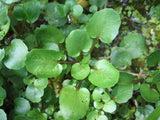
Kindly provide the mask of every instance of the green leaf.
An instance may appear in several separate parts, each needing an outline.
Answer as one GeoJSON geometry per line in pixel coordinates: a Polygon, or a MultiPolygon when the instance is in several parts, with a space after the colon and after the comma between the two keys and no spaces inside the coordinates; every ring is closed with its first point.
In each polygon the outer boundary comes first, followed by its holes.
{"type": "Polygon", "coordinates": [[[120,75],[119,81],[117,85],[116,84],[116,88],[115,86],[112,91],[112,95],[113,95],[116,102],[119,103],[125,103],[132,97],[133,93],[133,86],[132,81],[136,78],[130,74],[123,72],[121,72],[120,75]]]}
{"type": "Polygon", "coordinates": [[[8,6],[2,2],[0,0],[0,12],[1,10],[0,15],[0,42],[2,40],[9,30],[10,26],[10,20],[8,16],[8,6]]]}
{"type": "Polygon", "coordinates": [[[35,35],[36,34],[27,33],[26,35],[25,33],[25,37],[24,40],[25,38],[24,42],[27,46],[29,50],[33,49],[37,47],[38,47],[37,42],[35,35]]]}
{"type": "Polygon", "coordinates": [[[57,9],[56,11],[57,7],[56,9],[57,4],[52,2],[53,3],[48,3],[45,7],[45,11],[46,13],[44,17],[46,21],[49,21],[47,22],[51,25],[57,26],[61,26],[64,25],[67,21],[67,17],[59,17],[57,14],[57,9]]]}
{"type": "Polygon", "coordinates": [[[130,55],[131,55],[133,59],[140,57],[146,50],[145,39],[141,34],[135,33],[131,33],[133,34],[130,34],[124,37],[121,42],[120,45],[120,47],[124,47],[126,50],[127,51],[128,51],[130,55]]]}
{"type": "Polygon", "coordinates": [[[1,120],[7,120],[7,116],[3,109],[0,109],[0,116],[1,120]]]}
{"type": "Polygon", "coordinates": [[[5,55],[5,50],[4,49],[0,49],[0,61],[2,61],[5,55]]]}
{"type": "Polygon", "coordinates": [[[105,116],[107,115],[105,115],[101,112],[99,116],[99,113],[96,109],[95,111],[92,111],[87,115],[87,119],[85,120],[107,120],[109,119],[105,116]]]}
{"type": "Polygon", "coordinates": [[[160,64],[160,50],[157,50],[155,51],[148,56],[147,59],[147,65],[150,67],[152,67],[158,64],[159,66],[160,64]]]}
{"type": "Polygon", "coordinates": [[[19,2],[21,0],[1,0],[7,4],[10,4],[15,2],[19,2]]]}
{"type": "Polygon", "coordinates": [[[36,49],[32,49],[30,52],[29,54],[28,52],[27,58],[25,64],[26,62],[26,67],[28,71],[37,76],[41,78],[46,78],[59,76],[62,71],[62,65],[58,64],[58,62],[57,61],[61,59],[63,56],[60,52],[51,50],[36,49]]]}
{"type": "Polygon", "coordinates": [[[31,85],[35,80],[36,79],[31,76],[26,76],[28,77],[24,77],[23,82],[27,85],[31,85]]]}
{"type": "Polygon", "coordinates": [[[21,97],[17,98],[14,100],[14,104],[15,106],[14,110],[16,114],[25,114],[29,111],[31,107],[29,101],[21,97]]]}
{"type": "Polygon", "coordinates": [[[158,120],[158,119],[160,116],[160,106],[158,106],[147,118],[146,120],[158,120]]]}
{"type": "Polygon", "coordinates": [[[73,77],[78,80],[82,80],[88,76],[90,72],[90,68],[88,64],[84,64],[76,63],[73,65],[72,66],[71,73],[72,77],[73,77]]]}
{"type": "Polygon", "coordinates": [[[89,2],[91,5],[95,5],[100,8],[104,6],[105,2],[105,0],[89,0],[89,2]]]}
{"type": "Polygon", "coordinates": [[[95,68],[96,69],[91,69],[91,70],[90,74],[88,78],[91,83],[96,86],[104,88],[111,87],[115,85],[118,81],[119,77],[119,73],[112,64],[105,60],[100,60],[96,63],[95,68]]]}
{"type": "Polygon", "coordinates": [[[75,17],[77,17],[81,15],[83,11],[83,9],[81,5],[74,5],[72,9],[72,15],[75,17]]]}
{"type": "Polygon", "coordinates": [[[90,50],[92,44],[92,40],[90,39],[88,34],[87,32],[83,30],[77,29],[78,30],[73,30],[66,39],[66,48],[69,56],[74,57],[78,57],[80,55],[80,51],[87,52],[90,50]]]}
{"type": "Polygon", "coordinates": [[[6,97],[6,90],[4,88],[0,87],[0,100],[4,100],[6,97]]]}
{"type": "Polygon", "coordinates": [[[18,39],[14,39],[13,41],[12,39],[11,46],[8,47],[6,51],[6,56],[4,60],[4,63],[7,68],[17,70],[23,68],[25,65],[26,56],[28,52],[28,48],[26,46],[23,42],[22,40],[18,39]]]}
{"type": "Polygon", "coordinates": [[[104,111],[109,113],[113,113],[116,109],[117,108],[115,102],[112,100],[108,101],[110,102],[105,103],[103,109],[104,111]]]}
{"type": "Polygon", "coordinates": [[[127,52],[125,48],[121,47],[113,47],[111,51],[111,56],[110,54],[112,64],[117,68],[123,68],[127,66],[130,66],[131,64],[132,57],[130,53],[128,51],[127,52]]]}
{"type": "MultiPolygon", "coordinates": [[[[23,3],[25,4],[20,4],[15,6],[13,11],[13,15],[15,16],[17,20],[21,21],[28,18],[27,17],[28,14],[28,16],[32,23],[34,23],[39,18],[40,14],[40,2],[35,0],[31,1],[30,1],[23,3]],[[23,5],[24,7],[26,9],[23,9],[23,5]],[[26,13],[27,11],[27,15],[26,15],[25,11],[26,13]]],[[[28,20],[27,20],[28,22],[30,21],[28,20]]]]}
{"type": "Polygon", "coordinates": [[[38,41],[39,46],[43,46],[47,43],[51,44],[52,43],[58,43],[56,44],[61,43],[65,42],[64,41],[65,36],[63,34],[59,29],[53,26],[49,25],[41,25],[41,27],[36,29],[35,33],[37,41],[38,41]]]}
{"type": "Polygon", "coordinates": [[[60,105],[60,109],[62,114],[64,118],[69,119],[79,119],[83,118],[86,114],[87,111],[89,107],[90,98],[90,94],[88,90],[85,88],[81,88],[80,90],[76,90],[75,87],[71,86],[65,86],[67,87],[63,87],[60,97],[60,102],[59,100],[60,105]]]}
{"type": "Polygon", "coordinates": [[[34,82],[34,86],[38,89],[45,89],[47,87],[48,83],[48,79],[46,78],[38,78],[40,79],[36,79],[34,82]]]}
{"type": "Polygon", "coordinates": [[[65,8],[64,10],[64,5],[62,4],[57,4],[55,8],[55,12],[58,17],[65,17],[66,15],[65,8]]]}
{"type": "Polygon", "coordinates": [[[44,90],[40,90],[36,88],[32,85],[28,85],[30,86],[27,86],[25,93],[25,95],[27,98],[28,99],[34,103],[37,103],[41,101],[41,97],[43,96],[44,92],[44,90]]]}
{"type": "Polygon", "coordinates": [[[14,119],[15,120],[30,120],[32,119],[28,117],[23,115],[17,115],[19,116],[15,116],[14,119]]]}
{"type": "Polygon", "coordinates": [[[160,14],[160,4],[159,4],[156,6],[153,5],[151,8],[149,13],[150,17],[155,17],[159,18],[160,14]]]}
{"type": "Polygon", "coordinates": [[[111,43],[116,36],[117,36],[119,29],[121,23],[119,14],[115,11],[112,9],[103,9],[103,10],[96,12],[91,18],[86,27],[89,34],[92,38],[98,38],[96,37],[100,38],[101,41],[105,43],[111,43]]]}
{"type": "Polygon", "coordinates": [[[38,109],[34,108],[33,110],[28,112],[27,115],[27,116],[32,119],[29,120],[47,120],[47,115],[45,113],[41,113],[38,109]]]}
{"type": "Polygon", "coordinates": [[[147,101],[153,103],[157,102],[159,99],[159,94],[154,88],[150,88],[150,85],[145,83],[143,83],[140,88],[140,92],[143,98],[147,101]]]}
{"type": "MultiPolygon", "coordinates": [[[[154,109],[151,105],[145,105],[145,107],[144,108],[140,106],[141,107],[138,107],[135,113],[136,120],[146,120],[147,117],[151,114],[154,109]]],[[[154,120],[153,118],[152,120],[154,120]]]]}

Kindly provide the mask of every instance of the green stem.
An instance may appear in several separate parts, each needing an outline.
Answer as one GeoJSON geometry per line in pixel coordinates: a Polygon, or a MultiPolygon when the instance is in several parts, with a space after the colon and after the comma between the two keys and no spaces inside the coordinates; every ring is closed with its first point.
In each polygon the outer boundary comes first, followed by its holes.
{"type": "Polygon", "coordinates": [[[77,90],[76,88],[77,92],[80,88],[82,84],[83,80],[81,80],[78,85],[77,90]]]}
{"type": "Polygon", "coordinates": [[[77,63],[79,62],[69,61],[57,61],[57,63],[62,64],[72,64],[77,63]]]}
{"type": "Polygon", "coordinates": [[[97,37],[92,46],[90,50],[89,51],[90,55],[91,54],[96,44],[99,40],[99,37],[97,37]]]}
{"type": "Polygon", "coordinates": [[[18,34],[16,30],[12,24],[11,27],[13,31],[16,35],[17,37],[18,35],[18,34]]]}
{"type": "Polygon", "coordinates": [[[24,11],[29,22],[31,26],[33,32],[34,32],[34,28],[29,16],[23,4],[22,6],[24,11]]]}

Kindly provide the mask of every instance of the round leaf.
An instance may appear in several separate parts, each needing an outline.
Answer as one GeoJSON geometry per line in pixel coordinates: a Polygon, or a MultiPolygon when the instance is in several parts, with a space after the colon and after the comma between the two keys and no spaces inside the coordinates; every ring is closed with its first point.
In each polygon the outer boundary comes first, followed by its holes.
{"type": "Polygon", "coordinates": [[[105,112],[112,113],[116,110],[116,105],[114,101],[112,100],[108,101],[110,102],[105,103],[103,109],[105,112]]]}
{"type": "Polygon", "coordinates": [[[159,94],[156,90],[152,88],[152,90],[149,85],[150,84],[143,83],[145,84],[142,84],[140,88],[140,92],[143,98],[147,101],[153,103],[157,102],[159,99],[159,94]]]}
{"type": "Polygon", "coordinates": [[[72,77],[73,77],[78,80],[82,80],[88,76],[90,71],[90,68],[88,64],[84,64],[76,63],[72,66],[71,73],[72,77]]]}
{"type": "Polygon", "coordinates": [[[30,105],[28,101],[28,100],[25,99],[21,97],[18,97],[20,98],[16,98],[14,101],[15,107],[14,109],[17,114],[26,114],[30,109],[30,105]]]}
{"type": "MultiPolygon", "coordinates": [[[[17,5],[14,7],[13,14],[16,18],[16,19],[21,21],[27,18],[27,16],[28,14],[28,16],[33,24],[39,17],[40,13],[40,2],[38,1],[32,0],[34,1],[29,1],[24,3],[24,5],[17,5]],[[24,6],[25,9],[23,9],[24,6]],[[25,14],[27,13],[27,15],[25,14]]],[[[28,20],[27,20],[28,22],[30,21],[28,20]]]]}
{"type": "Polygon", "coordinates": [[[66,39],[66,48],[69,56],[74,57],[78,57],[79,55],[81,50],[85,52],[88,52],[91,47],[92,43],[92,41],[89,37],[88,33],[87,32],[83,30],[77,29],[78,30],[73,30],[66,39]]]}
{"type": "Polygon", "coordinates": [[[118,81],[119,77],[119,73],[114,67],[114,66],[107,61],[105,60],[100,60],[96,63],[95,67],[97,68],[91,70],[90,74],[88,79],[89,79],[90,82],[96,86],[104,88],[111,87],[115,85],[118,81]]]}
{"type": "Polygon", "coordinates": [[[6,51],[6,56],[4,60],[4,63],[7,68],[17,70],[23,68],[25,64],[26,56],[28,52],[28,48],[26,46],[23,42],[22,40],[18,39],[14,39],[13,41],[12,39],[11,46],[8,47],[6,51]]]}
{"type": "Polygon", "coordinates": [[[72,15],[75,17],[77,17],[81,15],[83,11],[83,9],[81,5],[75,5],[73,6],[72,15]]]}
{"type": "Polygon", "coordinates": [[[4,88],[0,87],[0,100],[4,100],[6,97],[6,90],[4,88]]]}
{"type": "Polygon", "coordinates": [[[25,93],[26,97],[31,101],[34,103],[37,103],[41,101],[41,97],[43,96],[44,92],[43,90],[40,90],[36,88],[32,85],[28,85],[30,86],[27,86],[25,93]]]}
{"type": "Polygon", "coordinates": [[[30,52],[29,54],[28,52],[27,58],[25,64],[26,62],[26,67],[28,71],[37,76],[41,78],[46,78],[59,76],[62,71],[62,67],[57,61],[61,59],[63,56],[60,52],[51,50],[36,49],[32,49],[30,52]]]}
{"type": "Polygon", "coordinates": [[[9,29],[10,25],[10,20],[8,16],[8,6],[2,2],[0,0],[0,42],[2,40],[7,33],[9,29]]]}
{"type": "Polygon", "coordinates": [[[89,106],[90,96],[90,95],[89,91],[85,88],[79,89],[81,90],[77,90],[72,86],[67,86],[63,88],[60,96],[60,109],[62,114],[64,118],[69,119],[80,119],[84,117],[85,116],[89,106]]]}
{"type": "Polygon", "coordinates": [[[149,67],[153,67],[157,64],[159,64],[160,66],[160,50],[157,50],[155,51],[148,56],[147,59],[147,64],[149,67]]]}
{"type": "Polygon", "coordinates": [[[39,45],[42,46],[43,46],[47,43],[63,43],[64,41],[65,36],[63,34],[59,29],[53,26],[49,25],[41,25],[41,27],[36,29],[36,33],[35,31],[36,35],[36,38],[38,42],[39,45]]]}
{"type": "Polygon", "coordinates": [[[43,89],[47,87],[48,83],[48,79],[46,78],[38,78],[40,79],[36,79],[34,82],[34,86],[39,89],[43,89]]]}
{"type": "Polygon", "coordinates": [[[144,52],[146,51],[145,39],[141,34],[135,33],[131,33],[133,34],[130,34],[124,37],[121,42],[120,45],[120,47],[124,47],[129,53],[132,57],[132,58],[136,58],[140,57],[143,53],[144,52]]]}
{"type": "Polygon", "coordinates": [[[94,14],[90,20],[87,25],[87,30],[89,34],[92,38],[96,38],[99,37],[102,42],[107,43],[111,43],[116,36],[117,36],[119,29],[121,23],[119,14],[115,11],[112,9],[104,9],[100,11],[99,11],[94,14]]]}
{"type": "Polygon", "coordinates": [[[113,47],[111,52],[111,56],[109,57],[111,57],[111,61],[113,65],[117,68],[123,68],[127,66],[131,65],[131,63],[132,57],[128,51],[126,51],[126,49],[122,47],[113,47]]]}
{"type": "Polygon", "coordinates": [[[1,120],[7,120],[7,116],[3,109],[0,109],[0,116],[1,120]]]}

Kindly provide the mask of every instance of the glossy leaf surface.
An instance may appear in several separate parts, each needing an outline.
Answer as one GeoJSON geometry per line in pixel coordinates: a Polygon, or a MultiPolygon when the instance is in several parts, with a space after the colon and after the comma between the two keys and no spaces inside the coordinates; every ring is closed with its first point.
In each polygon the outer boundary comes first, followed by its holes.
{"type": "Polygon", "coordinates": [[[60,96],[60,109],[64,118],[69,119],[80,119],[84,117],[88,109],[90,100],[90,95],[89,91],[85,88],[82,88],[78,90],[74,89],[76,88],[72,86],[67,86],[63,88],[60,96]]]}
{"type": "Polygon", "coordinates": [[[118,81],[119,77],[119,73],[112,64],[105,60],[100,60],[96,63],[95,67],[96,67],[95,69],[91,69],[91,71],[88,79],[89,79],[90,82],[96,86],[104,88],[111,87],[115,85],[118,81]]]}
{"type": "Polygon", "coordinates": [[[88,23],[86,27],[89,34],[92,38],[98,38],[96,37],[100,38],[101,41],[105,43],[111,43],[116,36],[117,36],[121,21],[120,22],[120,17],[117,12],[112,9],[103,9],[103,10],[96,12],[92,17],[88,23]]]}
{"type": "Polygon", "coordinates": [[[7,120],[7,116],[3,109],[0,109],[0,114],[1,120],[7,120]]]}

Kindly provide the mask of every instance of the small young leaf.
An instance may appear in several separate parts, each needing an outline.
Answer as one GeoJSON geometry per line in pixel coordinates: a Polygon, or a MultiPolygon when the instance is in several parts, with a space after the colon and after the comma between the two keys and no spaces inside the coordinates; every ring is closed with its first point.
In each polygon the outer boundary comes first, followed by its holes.
{"type": "Polygon", "coordinates": [[[85,88],[81,88],[80,90],[76,90],[75,87],[71,86],[65,86],[67,87],[63,87],[60,97],[60,109],[62,114],[64,118],[69,119],[80,119],[84,117],[85,116],[89,106],[90,99],[90,95],[89,91],[85,88]]]}
{"type": "Polygon", "coordinates": [[[16,114],[26,114],[30,109],[30,105],[29,101],[21,97],[18,97],[20,98],[16,98],[14,101],[15,107],[14,109],[16,114]]]}
{"type": "Polygon", "coordinates": [[[95,13],[91,18],[86,27],[89,34],[92,38],[98,38],[96,37],[100,38],[101,41],[105,43],[111,43],[116,36],[117,36],[119,28],[121,23],[119,14],[115,11],[114,10],[109,8],[110,9],[104,9],[95,13]]]}
{"type": "Polygon", "coordinates": [[[115,85],[118,81],[119,77],[119,73],[112,64],[105,60],[100,60],[96,63],[95,67],[96,67],[95,69],[91,69],[91,71],[88,79],[89,79],[90,82],[96,86],[104,88],[111,87],[115,85]]]}
{"type": "Polygon", "coordinates": [[[7,120],[7,116],[3,109],[0,109],[0,116],[1,120],[7,120]]]}
{"type": "Polygon", "coordinates": [[[73,31],[72,31],[66,39],[66,48],[69,56],[74,57],[78,57],[80,53],[80,51],[87,52],[88,52],[91,47],[92,43],[92,41],[89,37],[88,33],[87,32],[83,30],[78,29],[73,31]]]}
{"type": "Polygon", "coordinates": [[[18,39],[14,39],[13,41],[12,39],[11,46],[8,47],[6,51],[6,56],[4,60],[4,63],[7,68],[17,70],[23,68],[25,65],[26,56],[28,52],[28,48],[26,46],[23,42],[22,40],[18,39]]]}
{"type": "Polygon", "coordinates": [[[28,85],[30,86],[27,86],[25,93],[26,97],[31,101],[34,103],[37,103],[41,101],[41,97],[43,96],[44,92],[44,90],[40,90],[34,87],[33,85],[28,85]]]}
{"type": "Polygon", "coordinates": [[[82,9],[81,5],[74,5],[72,9],[72,15],[75,17],[77,17],[81,15],[83,11],[83,7],[82,9]]]}
{"type": "Polygon", "coordinates": [[[62,71],[62,65],[58,64],[57,61],[61,59],[63,56],[60,52],[51,50],[36,49],[32,49],[30,52],[29,54],[28,52],[27,58],[25,64],[26,62],[26,67],[28,71],[37,76],[41,78],[46,78],[58,76],[62,71]]]}
{"type": "Polygon", "coordinates": [[[78,80],[82,80],[88,76],[90,71],[90,68],[88,64],[84,64],[76,63],[73,65],[72,66],[71,73],[72,77],[73,77],[78,80]]]}
{"type": "Polygon", "coordinates": [[[104,108],[103,109],[104,111],[109,113],[113,113],[116,109],[117,108],[115,102],[112,100],[110,100],[110,101],[104,104],[104,108]]]}
{"type": "Polygon", "coordinates": [[[121,42],[120,45],[120,47],[124,47],[129,53],[132,57],[134,59],[140,57],[143,53],[144,52],[146,51],[145,39],[141,34],[135,33],[131,33],[133,34],[130,34],[124,37],[121,42]]]}
{"type": "Polygon", "coordinates": [[[34,82],[34,86],[39,89],[43,89],[47,87],[48,83],[48,79],[46,78],[38,78],[40,79],[36,79],[34,82]]]}
{"type": "Polygon", "coordinates": [[[95,5],[100,8],[104,6],[105,2],[105,0],[89,0],[89,2],[91,5],[95,5]]]}
{"type": "Polygon", "coordinates": [[[160,50],[157,50],[155,51],[148,56],[147,59],[147,65],[150,67],[152,67],[158,64],[159,66],[160,64],[160,50]]]}

